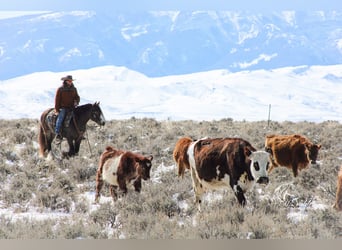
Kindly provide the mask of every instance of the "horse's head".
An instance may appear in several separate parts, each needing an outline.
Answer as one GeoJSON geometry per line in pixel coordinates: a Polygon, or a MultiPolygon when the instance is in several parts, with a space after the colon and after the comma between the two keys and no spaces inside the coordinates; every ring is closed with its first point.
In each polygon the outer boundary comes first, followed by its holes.
{"type": "Polygon", "coordinates": [[[95,102],[92,106],[90,119],[95,122],[99,125],[103,126],[104,124],[105,126],[105,118],[99,105],[100,104],[99,102],[95,102]]]}

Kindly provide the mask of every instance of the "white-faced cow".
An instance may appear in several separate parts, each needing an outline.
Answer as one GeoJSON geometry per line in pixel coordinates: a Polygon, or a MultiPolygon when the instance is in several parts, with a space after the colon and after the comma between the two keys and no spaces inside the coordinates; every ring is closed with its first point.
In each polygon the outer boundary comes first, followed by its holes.
{"type": "Polygon", "coordinates": [[[265,151],[258,151],[247,141],[240,138],[222,138],[208,139],[195,140],[188,148],[188,153],[195,198],[199,210],[203,193],[208,189],[217,189],[231,187],[240,205],[244,206],[246,203],[245,192],[250,189],[255,182],[262,184],[267,185],[269,181],[267,172],[270,161],[270,155],[265,151]]]}
{"type": "Polygon", "coordinates": [[[272,164],[269,170],[269,173],[275,167],[281,166],[286,167],[292,169],[294,177],[297,177],[299,171],[308,167],[310,163],[315,165],[317,159],[319,150],[321,147],[321,145],[312,143],[309,139],[301,135],[295,134],[291,135],[267,135],[265,141],[265,150],[271,153],[272,157],[272,164]]]}
{"type": "Polygon", "coordinates": [[[337,181],[336,198],[335,202],[333,206],[337,211],[342,211],[342,166],[341,166],[338,174],[337,181]]]}
{"type": "Polygon", "coordinates": [[[140,192],[142,186],[141,181],[150,179],[150,170],[152,166],[152,162],[153,156],[146,157],[129,151],[118,150],[110,146],[107,146],[104,152],[100,155],[99,165],[96,176],[96,189],[95,202],[98,203],[100,198],[100,192],[102,188],[105,180],[110,186],[110,192],[112,197],[114,201],[118,199],[117,188],[119,187],[123,194],[127,194],[127,186],[131,183],[134,187],[135,191],[140,192]]]}
{"type": "Polygon", "coordinates": [[[178,169],[178,177],[183,177],[185,172],[188,168],[189,171],[190,167],[187,151],[189,146],[193,141],[191,138],[187,137],[182,137],[184,138],[180,138],[176,143],[173,152],[173,158],[175,162],[178,169]]]}

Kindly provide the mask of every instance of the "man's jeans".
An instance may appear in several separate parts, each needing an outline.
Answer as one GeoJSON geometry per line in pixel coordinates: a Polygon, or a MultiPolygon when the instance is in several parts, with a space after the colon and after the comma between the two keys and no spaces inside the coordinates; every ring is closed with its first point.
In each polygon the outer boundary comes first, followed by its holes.
{"type": "Polygon", "coordinates": [[[66,113],[67,110],[65,109],[60,109],[57,119],[56,123],[55,132],[57,134],[59,134],[60,133],[60,129],[64,120],[66,113]]]}

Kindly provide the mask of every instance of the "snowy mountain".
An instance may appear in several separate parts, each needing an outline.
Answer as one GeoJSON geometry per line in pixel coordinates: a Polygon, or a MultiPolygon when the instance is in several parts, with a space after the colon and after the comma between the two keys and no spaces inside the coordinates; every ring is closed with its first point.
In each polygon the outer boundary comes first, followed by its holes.
{"type": "Polygon", "coordinates": [[[1,39],[0,44],[0,81],[36,72],[49,71],[58,72],[109,65],[119,65],[140,72],[150,77],[185,74],[220,69],[236,72],[243,70],[272,69],[305,65],[333,65],[342,63],[342,11],[281,11],[270,13],[255,13],[244,11],[150,11],[115,12],[71,11],[69,12],[47,12],[1,19],[0,24],[1,39]]]}
{"type": "Polygon", "coordinates": [[[3,81],[0,81],[0,119],[34,118],[38,119],[44,110],[54,105],[54,97],[56,89],[61,85],[60,77],[71,73],[76,80],[75,84],[81,97],[81,104],[99,101],[104,114],[107,119],[128,119],[132,117],[143,118],[154,118],[160,120],[215,120],[227,118],[250,121],[267,120],[270,106],[270,118],[274,121],[305,121],[320,122],[328,120],[336,120],[342,122],[342,102],[340,93],[342,93],[342,64],[332,66],[309,66],[287,67],[270,70],[262,70],[231,72],[224,70],[215,70],[190,74],[159,77],[148,77],[142,74],[123,67],[107,66],[64,72],[39,72],[3,81]]]}

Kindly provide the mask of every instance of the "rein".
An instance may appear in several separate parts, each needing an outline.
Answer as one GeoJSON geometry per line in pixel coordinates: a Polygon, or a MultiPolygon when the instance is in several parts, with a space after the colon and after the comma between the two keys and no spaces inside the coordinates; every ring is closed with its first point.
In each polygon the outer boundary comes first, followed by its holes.
{"type": "Polygon", "coordinates": [[[89,139],[88,133],[87,132],[87,128],[86,131],[85,131],[87,135],[86,134],[86,138],[88,143],[89,150],[92,158],[92,156],[93,156],[90,144],[89,139]]]}
{"type": "MultiPolygon", "coordinates": [[[[85,127],[85,131],[81,131],[79,128],[79,127],[75,118],[75,116],[73,116],[72,121],[73,119],[73,123],[77,132],[79,136],[78,135],[78,140],[82,138],[85,132],[86,133],[87,133],[87,129],[85,127]]],[[[92,152],[88,136],[88,133],[86,137],[88,144],[89,150],[92,157],[92,152]]],[[[88,124],[84,125],[87,126],[87,125],[88,124]]]]}

